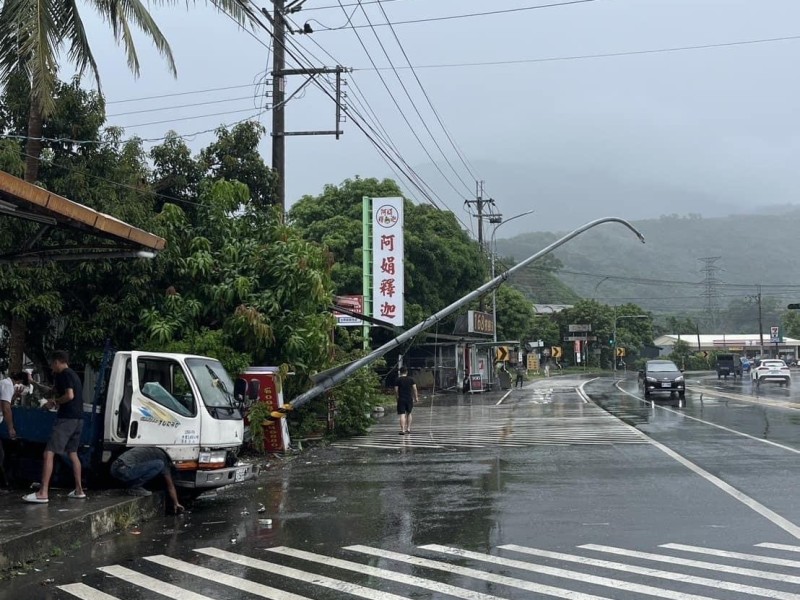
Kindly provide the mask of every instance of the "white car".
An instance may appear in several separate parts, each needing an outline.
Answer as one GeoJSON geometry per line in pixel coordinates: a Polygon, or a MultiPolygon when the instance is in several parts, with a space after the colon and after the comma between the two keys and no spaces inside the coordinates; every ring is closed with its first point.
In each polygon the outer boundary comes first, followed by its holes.
{"type": "Polygon", "coordinates": [[[777,359],[764,359],[759,361],[751,370],[751,379],[758,387],[762,381],[779,381],[788,387],[791,383],[791,373],[789,368],[783,360],[777,359]]]}

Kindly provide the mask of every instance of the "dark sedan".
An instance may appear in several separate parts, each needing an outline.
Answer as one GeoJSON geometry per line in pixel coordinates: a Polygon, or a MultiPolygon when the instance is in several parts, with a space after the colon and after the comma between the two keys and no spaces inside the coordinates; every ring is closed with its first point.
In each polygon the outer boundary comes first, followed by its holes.
{"type": "Polygon", "coordinates": [[[684,375],[672,361],[664,360],[652,360],[647,362],[644,369],[639,372],[639,383],[643,390],[645,398],[649,398],[651,394],[660,393],[669,393],[671,397],[677,393],[681,399],[685,399],[685,382],[684,375]]]}

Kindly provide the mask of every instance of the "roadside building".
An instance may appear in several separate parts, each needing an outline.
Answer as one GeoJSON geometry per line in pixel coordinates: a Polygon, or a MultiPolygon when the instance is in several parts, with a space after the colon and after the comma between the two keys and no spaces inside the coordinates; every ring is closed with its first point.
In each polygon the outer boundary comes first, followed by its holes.
{"type": "MultiPolygon", "coordinates": [[[[727,351],[751,358],[757,358],[761,357],[762,337],[758,333],[750,334],[723,334],[669,334],[658,337],[654,342],[654,346],[658,347],[661,357],[670,354],[678,340],[688,343],[693,352],[727,351]]],[[[782,336],[778,342],[771,341],[771,336],[768,332],[763,335],[763,348],[765,357],[781,358],[787,361],[793,361],[797,359],[800,348],[800,340],[782,336]]]]}

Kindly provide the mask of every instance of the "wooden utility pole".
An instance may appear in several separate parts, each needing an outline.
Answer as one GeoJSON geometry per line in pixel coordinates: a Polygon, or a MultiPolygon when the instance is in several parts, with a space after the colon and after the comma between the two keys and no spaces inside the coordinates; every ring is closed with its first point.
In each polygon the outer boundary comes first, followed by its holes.
{"type": "Polygon", "coordinates": [[[285,54],[286,32],[284,17],[285,0],[273,0],[273,34],[274,38],[272,84],[272,167],[278,175],[277,190],[278,202],[281,208],[281,218],[283,219],[286,212],[285,183],[285,117],[284,113],[285,97],[285,54]]]}

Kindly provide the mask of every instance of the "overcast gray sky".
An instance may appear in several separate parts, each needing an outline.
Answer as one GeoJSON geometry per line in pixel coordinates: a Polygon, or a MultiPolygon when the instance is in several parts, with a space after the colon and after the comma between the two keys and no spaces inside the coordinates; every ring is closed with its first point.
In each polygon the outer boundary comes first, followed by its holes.
{"type": "MultiPolygon", "coordinates": [[[[683,51],[486,66],[422,68],[431,65],[583,56],[800,36],[800,3],[796,0],[597,0],[585,3],[488,16],[399,25],[394,27],[432,102],[460,148],[507,215],[529,208],[558,205],[560,192],[531,194],[537,181],[526,181],[525,173],[554,173],[580,180],[583,173],[598,173],[629,189],[669,189],[733,207],[795,202],[800,141],[797,71],[800,39],[683,51]]],[[[168,129],[187,135],[258,114],[269,130],[270,111],[262,111],[265,73],[269,38],[262,30],[250,35],[211,8],[183,9],[154,9],[155,17],[172,44],[178,65],[178,80],[173,79],[155,52],[141,43],[142,77],[134,81],[104,24],[86,19],[103,78],[110,122],[145,138],[161,138],[168,129]],[[224,87],[224,91],[124,102],[129,99],[224,87]],[[222,100],[215,104],[160,110],[169,107],[222,100]]],[[[316,19],[314,36],[293,36],[328,67],[335,63],[307,38],[311,37],[343,65],[356,69],[348,78],[356,82],[408,163],[421,171],[442,203],[462,215],[463,199],[475,184],[440,128],[410,70],[400,72],[413,99],[456,172],[452,171],[428,136],[391,70],[381,72],[427,149],[456,188],[449,187],[410,132],[350,27],[326,32],[321,25],[340,28],[348,21],[337,0],[307,0],[296,21],[316,19]]],[[[326,137],[290,138],[287,143],[287,197],[289,202],[352,176],[393,176],[388,166],[353,124],[345,122],[342,140],[326,137]]],[[[392,22],[541,5],[566,0],[383,0],[383,7],[392,22]]],[[[287,106],[287,129],[331,129],[334,106],[320,91],[311,87],[287,106]]],[[[406,64],[388,26],[375,28],[397,66],[406,64]]],[[[358,29],[377,65],[389,65],[370,28],[358,29]]],[[[614,185],[590,200],[616,212],[614,185]]],[[[386,22],[377,4],[364,4],[374,24],[386,22]]],[[[537,226],[519,220],[504,230],[504,236],[537,226]]],[[[196,150],[213,138],[209,133],[188,139],[196,150]]],[[[261,145],[265,159],[271,161],[268,136],[261,145]]],[[[365,16],[358,9],[351,22],[364,26],[365,16]]],[[[672,211],[653,205],[652,216],[672,211]]],[[[303,81],[294,77],[288,91],[303,81]]]]}

